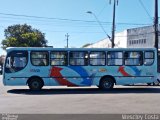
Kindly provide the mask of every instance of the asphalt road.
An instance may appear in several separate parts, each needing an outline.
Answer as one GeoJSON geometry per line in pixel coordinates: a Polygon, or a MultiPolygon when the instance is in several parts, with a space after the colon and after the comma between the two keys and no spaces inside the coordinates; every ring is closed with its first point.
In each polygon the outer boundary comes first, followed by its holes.
{"type": "Polygon", "coordinates": [[[160,87],[136,86],[116,86],[116,88],[110,91],[104,91],[100,90],[95,87],[76,88],[56,87],[45,87],[42,91],[38,92],[32,92],[26,87],[15,87],[17,86],[11,87],[3,86],[2,81],[2,76],[0,76],[0,113],[27,114],[116,114],[131,114],[129,113],[136,114],[145,114],[143,113],[152,114],[156,114],[160,113],[160,87]]]}

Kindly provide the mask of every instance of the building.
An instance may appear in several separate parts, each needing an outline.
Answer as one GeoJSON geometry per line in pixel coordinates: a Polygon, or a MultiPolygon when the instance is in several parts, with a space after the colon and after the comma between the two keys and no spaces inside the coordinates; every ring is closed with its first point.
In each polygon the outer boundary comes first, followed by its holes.
{"type": "MultiPolygon", "coordinates": [[[[155,40],[154,37],[155,39],[154,31],[154,27],[152,26],[147,26],[143,27],[135,28],[125,30],[122,32],[116,33],[115,36],[115,48],[137,48],[146,47],[144,48],[150,47],[154,47],[155,40]]],[[[107,38],[102,40],[101,40],[86,47],[89,48],[111,48],[111,41],[107,38]]],[[[160,47],[160,43],[159,41],[159,45],[160,47]]],[[[160,34],[159,37],[160,39],[160,34]]]]}
{"type": "Polygon", "coordinates": [[[148,27],[143,27],[130,29],[126,30],[128,31],[127,34],[127,47],[129,48],[133,47],[131,48],[144,47],[154,47],[154,27],[152,26],[146,26],[148,27]]]}

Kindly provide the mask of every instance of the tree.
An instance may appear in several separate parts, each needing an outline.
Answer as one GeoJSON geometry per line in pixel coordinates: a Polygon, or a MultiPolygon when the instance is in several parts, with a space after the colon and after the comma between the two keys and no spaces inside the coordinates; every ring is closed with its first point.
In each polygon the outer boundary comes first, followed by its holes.
{"type": "Polygon", "coordinates": [[[45,38],[45,34],[40,31],[36,29],[33,29],[30,25],[24,24],[22,25],[18,24],[16,25],[8,26],[8,28],[4,30],[5,38],[6,39],[2,40],[2,43],[0,44],[4,45],[1,47],[4,49],[6,49],[6,47],[46,47],[47,45],[47,40],[45,38]]]}

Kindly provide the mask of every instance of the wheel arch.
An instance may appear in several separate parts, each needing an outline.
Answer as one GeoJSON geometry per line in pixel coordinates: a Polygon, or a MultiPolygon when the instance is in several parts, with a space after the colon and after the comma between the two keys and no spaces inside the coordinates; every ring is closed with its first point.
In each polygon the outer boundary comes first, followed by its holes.
{"type": "Polygon", "coordinates": [[[111,78],[114,82],[116,86],[116,80],[113,76],[109,75],[104,75],[106,76],[101,77],[99,84],[100,84],[103,79],[106,78],[111,78]]]}
{"type": "Polygon", "coordinates": [[[35,78],[38,78],[42,83],[44,87],[44,82],[42,78],[38,76],[32,76],[27,80],[26,84],[28,85],[31,80],[35,78]]]}

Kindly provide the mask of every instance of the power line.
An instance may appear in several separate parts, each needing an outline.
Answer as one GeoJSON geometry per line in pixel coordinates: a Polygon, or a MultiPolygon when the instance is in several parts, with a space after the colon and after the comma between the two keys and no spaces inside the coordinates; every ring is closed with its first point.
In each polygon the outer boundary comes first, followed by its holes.
{"type": "Polygon", "coordinates": [[[2,15],[12,16],[17,17],[22,17],[31,18],[42,19],[55,20],[67,21],[80,22],[95,22],[97,21],[93,21],[79,20],[73,19],[59,18],[45,17],[37,16],[23,15],[14,14],[4,13],[0,13],[2,15]]]}
{"type": "Polygon", "coordinates": [[[104,6],[99,13],[97,14],[98,18],[103,12],[107,6],[106,7],[106,2],[104,6]]]}
{"type": "MultiPolygon", "coordinates": [[[[45,20],[54,20],[63,21],[78,22],[93,23],[91,24],[95,23],[96,25],[97,21],[91,21],[83,20],[73,19],[59,18],[44,17],[36,16],[24,15],[14,14],[4,13],[0,13],[0,15],[11,16],[13,17],[5,17],[3,18],[15,19],[17,20],[18,19],[14,17],[25,17],[25,18],[21,18],[21,19],[25,19],[26,21],[26,18],[30,18],[34,18],[36,20],[29,20],[32,21],[43,21],[41,22],[45,21],[46,22],[45,20]]],[[[137,23],[127,23],[119,22],[115,24],[120,25],[149,25],[151,24],[137,23]]],[[[112,22],[109,22],[99,21],[103,24],[112,24],[112,22]]],[[[4,16],[1,17],[2,19],[3,17],[4,16]]],[[[49,21],[52,22],[54,21],[49,21]]]]}
{"type": "Polygon", "coordinates": [[[147,9],[142,1],[143,0],[139,0],[140,3],[143,8],[150,19],[153,20],[147,9]]]}

